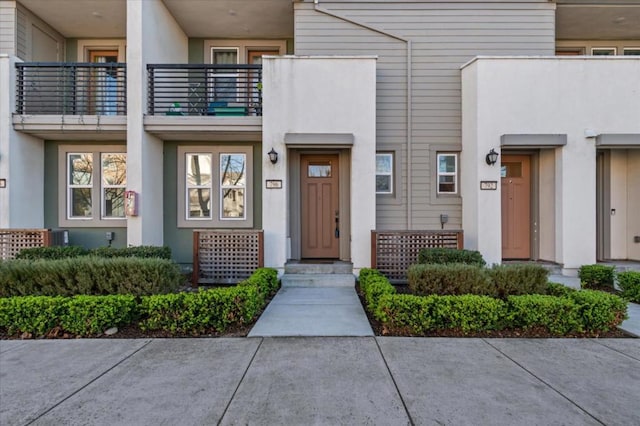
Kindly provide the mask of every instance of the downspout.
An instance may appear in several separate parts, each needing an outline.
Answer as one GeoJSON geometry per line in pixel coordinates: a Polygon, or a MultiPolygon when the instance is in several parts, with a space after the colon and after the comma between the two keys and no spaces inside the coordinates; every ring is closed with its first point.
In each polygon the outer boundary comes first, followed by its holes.
{"type": "Polygon", "coordinates": [[[314,0],[314,10],[318,12],[386,36],[404,42],[407,50],[406,71],[407,87],[406,85],[407,113],[406,123],[407,145],[407,187],[406,191],[407,197],[407,229],[412,230],[412,199],[411,195],[412,179],[412,93],[411,89],[412,85],[412,44],[411,40],[375,27],[365,24],[337,14],[321,7],[318,0],[314,0]]]}

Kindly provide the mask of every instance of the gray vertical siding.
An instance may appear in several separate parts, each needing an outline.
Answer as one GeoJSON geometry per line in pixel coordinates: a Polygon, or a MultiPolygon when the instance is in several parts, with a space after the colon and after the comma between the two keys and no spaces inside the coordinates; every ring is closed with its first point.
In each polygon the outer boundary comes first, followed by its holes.
{"type": "Polygon", "coordinates": [[[496,2],[470,1],[431,2],[427,1],[388,2],[346,1],[319,2],[319,7],[338,17],[316,11],[313,3],[296,3],[295,8],[295,54],[304,55],[378,55],[377,76],[377,145],[380,150],[398,149],[400,170],[396,174],[398,194],[395,199],[379,196],[377,208],[377,229],[405,229],[409,227],[407,210],[411,204],[410,227],[414,229],[440,229],[440,213],[449,214],[448,228],[461,228],[461,202],[459,198],[438,199],[434,202],[431,192],[435,190],[432,145],[461,147],[461,95],[460,66],[477,55],[553,55],[555,42],[554,5],[543,1],[510,1],[496,2]],[[406,158],[407,138],[407,45],[411,43],[411,146],[412,158],[410,202],[407,198],[408,175],[406,158]]]}

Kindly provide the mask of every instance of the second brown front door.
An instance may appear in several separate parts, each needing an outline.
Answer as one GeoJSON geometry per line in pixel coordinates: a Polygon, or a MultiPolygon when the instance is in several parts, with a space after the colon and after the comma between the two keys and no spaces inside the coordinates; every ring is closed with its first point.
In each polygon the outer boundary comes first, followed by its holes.
{"type": "Polygon", "coordinates": [[[302,258],[338,258],[340,254],[339,249],[339,192],[338,155],[301,155],[301,252],[302,258]]]}
{"type": "Polygon", "coordinates": [[[501,167],[502,215],[502,259],[529,259],[531,255],[530,224],[530,196],[531,192],[530,169],[530,156],[522,155],[503,155],[501,167]]]}

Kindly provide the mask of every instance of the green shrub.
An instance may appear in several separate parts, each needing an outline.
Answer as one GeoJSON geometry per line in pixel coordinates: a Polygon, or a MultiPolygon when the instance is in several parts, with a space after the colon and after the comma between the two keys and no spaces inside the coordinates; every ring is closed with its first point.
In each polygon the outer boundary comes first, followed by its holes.
{"type": "Polygon", "coordinates": [[[143,297],[140,310],[143,319],[140,323],[142,330],[162,330],[174,333],[200,334],[212,329],[219,332],[225,331],[230,324],[242,325],[249,323],[258,313],[262,306],[263,299],[256,286],[237,286],[235,287],[210,289],[194,293],[183,293],[147,296],[143,297]]]}
{"type": "Polygon", "coordinates": [[[18,260],[0,263],[0,297],[28,295],[60,295],[69,296],[78,294],[95,295],[122,294],[145,295],[175,291],[182,283],[182,277],[178,266],[171,261],[162,259],[118,258],[107,259],[90,256],[55,260],[40,260],[36,261],[18,260]]]}
{"type": "Polygon", "coordinates": [[[62,297],[32,296],[21,297],[0,298],[0,328],[5,328],[10,335],[20,332],[30,333],[36,336],[43,336],[55,327],[59,325],[60,317],[64,314],[65,308],[66,298],[62,297]]]}
{"type": "Polygon", "coordinates": [[[359,274],[359,280],[360,288],[363,294],[367,308],[370,312],[375,313],[379,299],[384,295],[389,294],[396,294],[396,289],[390,283],[387,278],[382,275],[379,271],[367,268],[362,268],[359,274]]]}
{"type": "Polygon", "coordinates": [[[107,329],[113,327],[119,327],[131,323],[137,315],[137,304],[134,296],[126,295],[94,296],[89,296],[81,295],[66,299],[65,310],[64,314],[60,317],[60,324],[63,330],[76,335],[83,336],[94,335],[103,333],[107,329]]]}
{"type": "Polygon", "coordinates": [[[584,265],[579,268],[578,275],[580,279],[582,288],[614,288],[614,284],[615,268],[612,266],[599,265],[595,264],[593,265],[584,265]]]}
{"type": "Polygon", "coordinates": [[[498,295],[497,289],[491,285],[486,270],[479,266],[463,264],[450,264],[446,265],[438,264],[417,264],[409,266],[408,275],[408,285],[413,294],[420,295],[430,295],[428,294],[447,295],[476,294],[494,296],[498,295]]]}
{"type": "Polygon", "coordinates": [[[242,286],[255,286],[258,290],[262,298],[265,299],[276,293],[279,287],[279,283],[276,269],[271,268],[259,268],[247,279],[237,285],[242,286]]]}
{"type": "Polygon", "coordinates": [[[584,331],[579,317],[576,303],[571,299],[567,297],[559,297],[547,295],[534,294],[530,295],[511,296],[507,298],[508,305],[508,323],[511,328],[520,328],[527,329],[541,327],[545,328],[549,332],[553,334],[561,335],[572,332],[580,332],[584,331]]]}
{"type": "Polygon", "coordinates": [[[618,284],[622,291],[622,296],[625,298],[637,303],[640,303],[640,272],[636,271],[628,271],[617,274],[618,284]]]}
{"type": "Polygon", "coordinates": [[[164,247],[158,246],[130,246],[132,247],[121,248],[105,247],[101,247],[90,250],[89,254],[94,256],[106,258],[125,257],[150,258],[158,258],[170,260],[172,257],[170,248],[165,246],[164,247]]]}
{"type": "Polygon", "coordinates": [[[444,264],[461,263],[481,266],[485,266],[486,263],[479,251],[451,249],[447,248],[426,248],[419,251],[419,263],[424,264],[444,264]]]}
{"type": "Polygon", "coordinates": [[[428,331],[448,329],[459,330],[465,333],[500,329],[505,315],[506,304],[501,300],[486,296],[471,295],[455,296],[444,296],[384,295],[380,299],[375,316],[387,327],[392,329],[407,330],[414,334],[423,334],[428,331]]]}
{"type": "Polygon", "coordinates": [[[42,259],[49,260],[55,260],[83,256],[88,254],[87,250],[78,246],[54,246],[50,247],[39,247],[23,249],[16,255],[15,259],[32,260],[38,260],[42,259]]]}
{"type": "Polygon", "coordinates": [[[532,294],[545,294],[547,290],[548,276],[548,270],[538,265],[525,264],[519,265],[495,265],[491,268],[487,270],[490,279],[495,287],[497,293],[497,297],[504,298],[509,295],[532,294]]]}
{"type": "Polygon", "coordinates": [[[614,328],[627,318],[626,314],[627,310],[626,301],[615,295],[600,291],[586,290],[572,292],[569,296],[576,303],[578,311],[578,317],[582,320],[584,330],[593,332],[598,331],[607,331],[614,328]]]}
{"type": "Polygon", "coordinates": [[[562,284],[553,282],[548,282],[545,293],[546,295],[555,296],[566,296],[578,290],[566,286],[562,284]]]}

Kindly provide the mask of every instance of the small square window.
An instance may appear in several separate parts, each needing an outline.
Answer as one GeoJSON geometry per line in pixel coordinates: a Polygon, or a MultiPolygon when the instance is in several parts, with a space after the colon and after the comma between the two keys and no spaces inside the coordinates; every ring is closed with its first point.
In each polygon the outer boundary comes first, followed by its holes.
{"type": "Polygon", "coordinates": [[[393,194],[393,153],[380,153],[376,155],[376,194],[393,194]]]}
{"type": "Polygon", "coordinates": [[[457,177],[458,173],[457,162],[457,154],[451,153],[439,153],[437,156],[437,194],[457,194],[457,177]]]}

